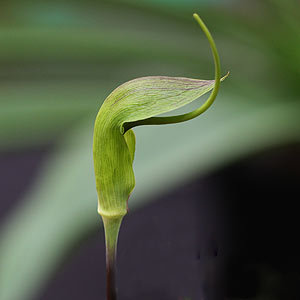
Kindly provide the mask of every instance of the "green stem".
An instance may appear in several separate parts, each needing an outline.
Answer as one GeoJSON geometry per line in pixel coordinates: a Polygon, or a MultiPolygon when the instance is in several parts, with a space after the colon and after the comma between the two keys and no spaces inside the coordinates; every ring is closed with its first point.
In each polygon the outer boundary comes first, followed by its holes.
{"type": "Polygon", "coordinates": [[[123,217],[124,216],[118,217],[106,217],[102,216],[104,227],[105,232],[106,252],[106,280],[107,296],[107,300],[117,300],[116,274],[116,262],[117,244],[119,231],[123,217]]]}

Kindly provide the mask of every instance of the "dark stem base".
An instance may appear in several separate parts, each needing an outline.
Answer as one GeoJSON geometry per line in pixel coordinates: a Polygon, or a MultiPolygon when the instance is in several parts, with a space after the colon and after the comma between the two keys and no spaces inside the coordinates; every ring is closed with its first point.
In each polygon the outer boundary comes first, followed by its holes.
{"type": "Polygon", "coordinates": [[[107,300],[117,300],[116,281],[116,272],[115,255],[114,253],[109,253],[109,251],[107,251],[106,270],[106,284],[107,296],[107,300]],[[113,257],[110,257],[110,254],[112,254],[113,257]]]}
{"type": "Polygon", "coordinates": [[[102,217],[105,231],[106,251],[106,274],[107,300],[117,300],[116,272],[116,261],[117,243],[119,231],[123,216],[113,217],[102,217]]]}

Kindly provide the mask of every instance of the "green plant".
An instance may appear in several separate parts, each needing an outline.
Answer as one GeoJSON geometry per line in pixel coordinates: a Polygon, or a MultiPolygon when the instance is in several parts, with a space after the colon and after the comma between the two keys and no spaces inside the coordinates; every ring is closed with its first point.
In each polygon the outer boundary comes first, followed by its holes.
{"type": "Polygon", "coordinates": [[[197,117],[209,108],[217,96],[220,84],[228,75],[221,78],[220,63],[219,56],[213,39],[208,29],[198,15],[194,14],[195,19],[207,37],[212,51],[215,65],[215,80],[202,80],[179,77],[153,76],[139,78],[126,82],[114,90],[106,99],[100,109],[95,122],[93,147],[94,165],[98,198],[98,212],[102,217],[105,231],[107,275],[107,299],[112,300],[116,299],[115,267],[116,263],[116,254],[118,235],[122,220],[127,213],[128,199],[135,185],[135,180],[132,166],[135,152],[135,136],[132,128],[141,125],[152,125],[169,124],[183,122],[197,117]],[[194,111],[181,115],[162,117],[155,116],[177,109],[195,100],[212,89],[212,92],[205,103],[194,111]]]}

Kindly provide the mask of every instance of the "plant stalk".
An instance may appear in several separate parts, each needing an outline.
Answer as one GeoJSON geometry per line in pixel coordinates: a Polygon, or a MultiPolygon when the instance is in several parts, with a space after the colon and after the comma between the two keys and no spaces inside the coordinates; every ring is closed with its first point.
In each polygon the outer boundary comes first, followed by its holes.
{"type": "Polygon", "coordinates": [[[105,232],[106,254],[106,282],[107,300],[117,300],[116,272],[116,264],[117,244],[119,231],[123,217],[124,216],[116,217],[106,217],[102,216],[104,227],[105,232]]]}

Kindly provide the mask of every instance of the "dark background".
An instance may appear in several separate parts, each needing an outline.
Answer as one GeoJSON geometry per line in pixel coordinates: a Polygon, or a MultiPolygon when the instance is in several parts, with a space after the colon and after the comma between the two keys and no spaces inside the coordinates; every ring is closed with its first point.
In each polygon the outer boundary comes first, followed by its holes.
{"type": "MultiPolygon", "coordinates": [[[[120,299],[195,299],[241,299],[294,299],[299,299],[299,266],[300,262],[298,237],[299,233],[298,196],[300,168],[299,161],[300,145],[287,145],[264,151],[238,161],[207,176],[201,176],[155,199],[148,205],[126,216],[120,234],[118,258],[118,278],[120,299]]],[[[105,268],[98,268],[105,263],[104,233],[97,230],[89,234],[74,248],[47,285],[34,299],[99,299],[99,291],[105,291],[105,268]]],[[[51,146],[36,150],[1,154],[0,166],[7,176],[0,181],[5,183],[2,190],[5,201],[1,201],[1,217],[13,209],[35,177],[38,169],[51,151],[51,146]],[[22,173],[17,171],[22,165],[22,173]],[[14,182],[14,187],[9,183],[14,182]]]]}

